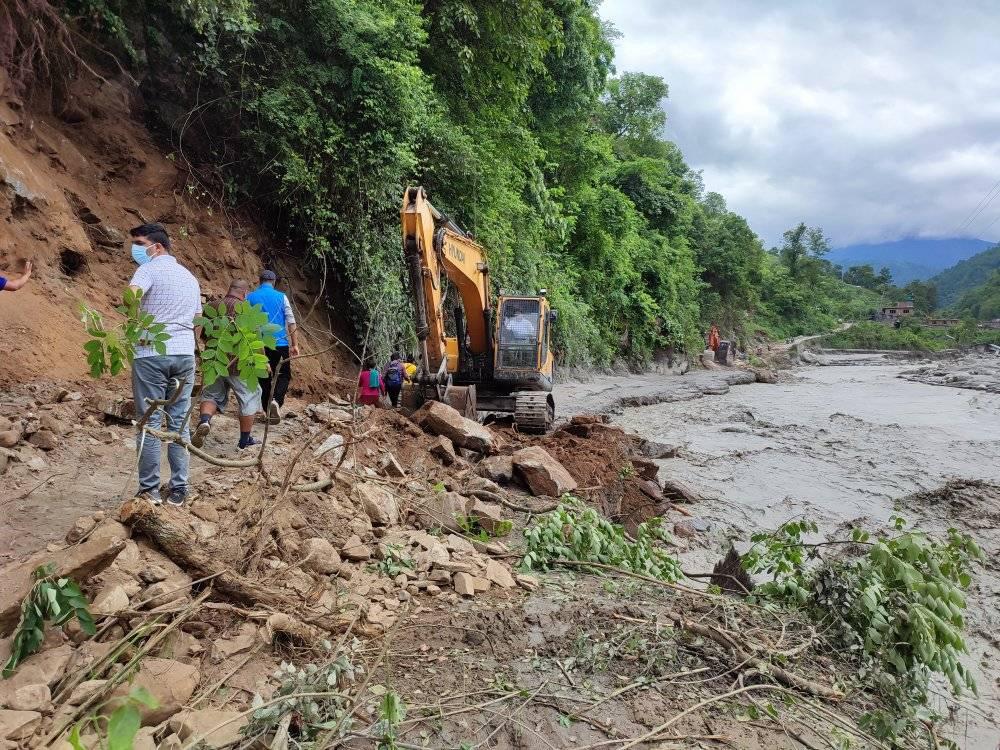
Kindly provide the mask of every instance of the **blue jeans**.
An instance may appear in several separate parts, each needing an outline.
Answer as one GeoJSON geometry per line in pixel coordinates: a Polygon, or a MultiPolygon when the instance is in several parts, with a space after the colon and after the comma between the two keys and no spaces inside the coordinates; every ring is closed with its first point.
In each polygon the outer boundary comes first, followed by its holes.
{"type": "MultiPolygon", "coordinates": [[[[195,374],[195,359],[193,355],[166,355],[133,359],[132,368],[132,384],[137,418],[143,414],[148,406],[147,399],[168,400],[174,388],[173,379],[183,381],[182,392],[176,401],[166,409],[169,427],[162,426],[162,411],[155,412],[147,422],[149,427],[175,431],[189,410],[195,374]]],[[[137,450],[142,446],[138,464],[139,492],[160,493],[161,439],[140,432],[137,436],[137,450]]],[[[189,477],[189,455],[184,446],[171,442],[168,447],[168,458],[171,470],[170,491],[186,491],[189,477]]],[[[181,436],[187,440],[191,434],[187,423],[181,436]]]]}

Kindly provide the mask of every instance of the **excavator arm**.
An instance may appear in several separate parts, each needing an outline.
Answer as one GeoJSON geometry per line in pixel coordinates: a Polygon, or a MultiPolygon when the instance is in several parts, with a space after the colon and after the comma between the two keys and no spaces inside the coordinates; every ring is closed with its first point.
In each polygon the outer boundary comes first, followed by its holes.
{"type": "MultiPolygon", "coordinates": [[[[422,348],[424,376],[428,378],[453,367],[444,368],[450,351],[445,330],[443,303],[442,270],[455,287],[463,303],[469,353],[479,355],[492,351],[492,306],[488,273],[484,250],[474,239],[434,207],[427,199],[422,187],[410,187],[405,191],[401,214],[403,245],[413,298],[417,336],[422,348]]],[[[453,342],[455,351],[459,351],[465,342],[453,342]]]]}

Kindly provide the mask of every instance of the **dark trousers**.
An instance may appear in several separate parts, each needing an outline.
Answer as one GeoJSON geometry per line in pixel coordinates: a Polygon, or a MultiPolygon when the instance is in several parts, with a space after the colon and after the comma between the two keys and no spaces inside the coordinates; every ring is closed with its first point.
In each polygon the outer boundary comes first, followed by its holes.
{"type": "Polygon", "coordinates": [[[386,389],[392,405],[393,407],[397,407],[402,385],[387,385],[386,389]]]}
{"type": "MultiPolygon", "coordinates": [[[[262,396],[265,401],[269,398],[283,406],[291,378],[291,366],[290,362],[283,363],[279,371],[280,360],[289,358],[289,349],[287,345],[265,350],[271,367],[271,375],[261,380],[262,396]]],[[[265,402],[265,412],[267,406],[265,402]]]]}

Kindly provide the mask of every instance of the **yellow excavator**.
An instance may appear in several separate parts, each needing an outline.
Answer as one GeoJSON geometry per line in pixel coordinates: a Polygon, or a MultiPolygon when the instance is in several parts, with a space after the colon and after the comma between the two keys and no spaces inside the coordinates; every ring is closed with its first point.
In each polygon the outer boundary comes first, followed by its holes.
{"type": "Polygon", "coordinates": [[[541,433],[552,428],[556,409],[552,393],[554,361],[551,349],[551,329],[558,313],[551,309],[544,290],[537,296],[501,295],[493,302],[486,253],[474,238],[430,203],[422,187],[408,187],[405,192],[401,212],[403,246],[413,300],[416,332],[421,356],[414,382],[404,396],[404,404],[416,405],[429,398],[449,403],[466,416],[476,418],[478,412],[512,414],[519,431],[541,433]],[[462,302],[454,309],[455,336],[446,334],[444,274],[462,302]]]}

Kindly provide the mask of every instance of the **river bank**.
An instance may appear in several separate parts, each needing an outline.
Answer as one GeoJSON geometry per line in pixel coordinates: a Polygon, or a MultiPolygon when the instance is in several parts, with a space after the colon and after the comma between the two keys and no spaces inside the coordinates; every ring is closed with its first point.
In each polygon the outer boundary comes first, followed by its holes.
{"type": "MultiPolygon", "coordinates": [[[[1000,694],[997,683],[1000,580],[995,558],[1000,542],[1000,495],[991,487],[1000,483],[1000,396],[986,389],[944,388],[913,380],[913,363],[894,361],[883,356],[838,354],[821,367],[802,367],[785,374],[779,384],[737,387],[709,401],[675,401],[638,409],[625,409],[614,422],[648,438],[682,445],[677,457],[660,460],[661,473],[681,480],[710,498],[696,508],[708,532],[682,559],[687,566],[705,568],[732,539],[744,544],[751,530],[772,529],[797,516],[816,521],[824,538],[841,537],[855,525],[874,531],[890,529],[890,518],[898,513],[925,530],[941,534],[952,524],[976,537],[990,560],[977,577],[969,595],[970,666],[976,675],[981,696],[957,702],[950,730],[960,747],[995,750],[1000,733],[995,716],[1000,715],[1000,694]],[[969,480],[988,482],[983,486],[969,486],[969,480]],[[960,482],[942,492],[948,482],[960,482]]],[[[948,362],[950,370],[983,369],[976,358],[948,362]]]]}

